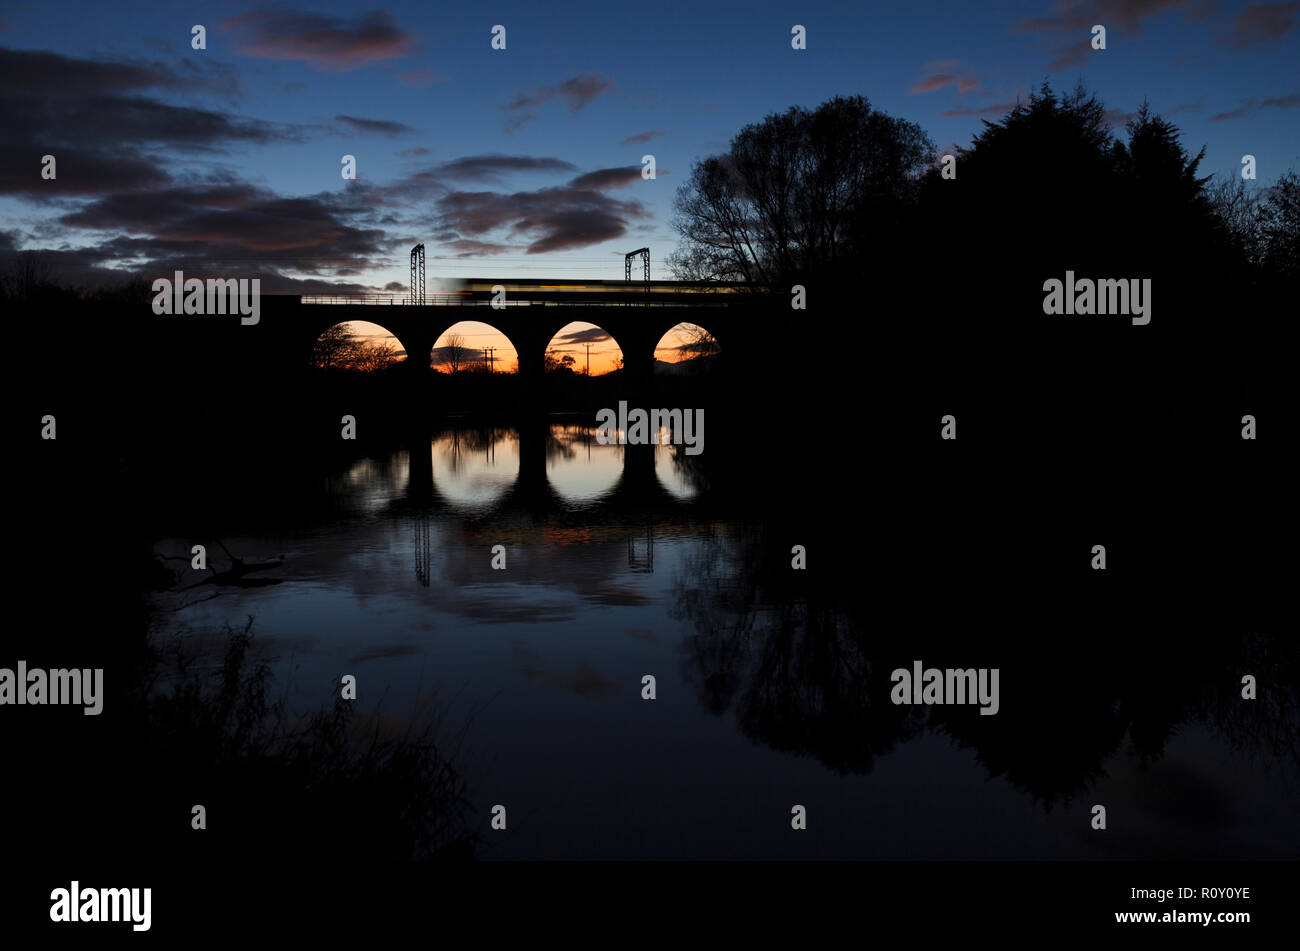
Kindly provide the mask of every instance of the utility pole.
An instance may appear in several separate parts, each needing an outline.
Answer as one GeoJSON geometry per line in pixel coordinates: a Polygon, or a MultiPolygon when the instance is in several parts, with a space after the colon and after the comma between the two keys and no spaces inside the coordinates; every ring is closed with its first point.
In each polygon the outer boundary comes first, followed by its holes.
{"type": "Polygon", "coordinates": [[[484,347],[484,353],[488,360],[489,371],[490,375],[494,370],[494,355],[495,347],[484,347]]]}
{"type": "Polygon", "coordinates": [[[589,378],[590,374],[590,343],[587,343],[586,346],[586,374],[589,378]]]}

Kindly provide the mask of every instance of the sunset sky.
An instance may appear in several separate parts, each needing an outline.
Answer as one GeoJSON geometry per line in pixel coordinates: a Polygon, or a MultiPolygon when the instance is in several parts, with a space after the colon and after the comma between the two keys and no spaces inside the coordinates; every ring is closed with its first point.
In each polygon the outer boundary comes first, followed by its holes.
{"type": "Polygon", "coordinates": [[[1258,157],[1260,186],[1300,163],[1299,3],[1238,3],[1204,0],[952,3],[565,4],[508,5],[401,3],[370,7],[324,1],[305,7],[216,2],[19,3],[0,12],[0,90],[5,116],[0,163],[0,250],[47,248],[65,280],[92,282],[106,274],[261,276],[264,292],[405,290],[410,246],[426,243],[430,289],[444,276],[622,278],[624,252],[649,245],[654,279],[667,278],[673,195],[694,161],[723,150],[740,127],[793,104],[812,107],[835,94],[865,94],[877,108],[918,122],[940,147],[963,143],[1045,79],[1067,89],[1082,77],[1110,108],[1117,129],[1144,98],[1180,125],[1192,153],[1207,145],[1203,173],[1237,174],[1244,152],[1258,157]],[[1108,50],[1089,49],[1093,23],[1108,27],[1108,50]],[[41,179],[41,156],[57,156],[57,180],[41,179]],[[806,26],[808,49],[791,49],[792,25],[806,26]],[[207,50],[190,49],[192,25],[207,29],[207,50]],[[344,154],[356,156],[357,180],[339,176],[344,154]],[[642,155],[655,155],[657,179],[640,177],[642,155]],[[489,48],[495,24],[506,26],[506,50],[489,48]]]}
{"type": "MultiPolygon", "coordinates": [[[[588,322],[573,322],[558,331],[546,350],[560,359],[567,354],[575,359],[575,372],[586,372],[589,366],[591,375],[595,376],[612,371],[623,354],[616,342],[602,329],[588,322]]],[[[470,362],[490,361],[495,372],[510,372],[517,367],[518,354],[510,339],[489,324],[476,321],[462,321],[448,328],[434,344],[434,366],[443,369],[440,353],[448,344],[448,338],[453,334],[461,336],[461,346],[468,349],[470,362]],[[484,349],[495,348],[491,354],[485,354],[484,349]]],[[[696,355],[691,345],[695,342],[692,324],[680,324],[666,332],[655,351],[655,359],[673,364],[696,355]]],[[[399,340],[381,325],[365,321],[351,321],[346,324],[350,332],[365,343],[387,343],[407,357],[399,340]]]]}

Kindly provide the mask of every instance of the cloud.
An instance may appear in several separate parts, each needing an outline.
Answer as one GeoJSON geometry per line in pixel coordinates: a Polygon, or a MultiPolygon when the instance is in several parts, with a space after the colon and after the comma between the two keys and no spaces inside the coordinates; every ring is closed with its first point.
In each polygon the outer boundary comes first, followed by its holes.
{"type": "Polygon", "coordinates": [[[560,335],[556,338],[563,344],[579,345],[589,343],[602,343],[613,339],[609,333],[598,327],[593,327],[574,331],[560,335]]]}
{"type": "Polygon", "coordinates": [[[172,105],[150,97],[149,91],[230,91],[229,79],[220,70],[197,67],[185,60],[171,65],[71,58],[49,52],[0,50],[0,113],[5,116],[6,148],[35,157],[20,170],[12,163],[0,163],[0,193],[54,205],[30,236],[33,243],[77,248],[37,252],[54,266],[61,280],[90,284],[119,281],[130,276],[153,277],[180,269],[193,276],[260,277],[266,293],[368,290],[350,281],[332,281],[314,275],[348,276],[387,259],[383,231],[354,223],[369,211],[353,187],[320,196],[288,198],[242,180],[226,169],[206,169],[191,156],[221,155],[230,144],[263,144],[304,139],[306,128],[266,122],[214,110],[172,105]],[[40,178],[40,155],[55,155],[58,177],[50,183],[40,178]],[[178,161],[175,150],[191,153],[178,161]]]}
{"type": "Polygon", "coordinates": [[[979,89],[979,78],[971,75],[959,76],[953,73],[940,73],[930,75],[913,84],[908,90],[909,94],[918,95],[936,91],[950,85],[957,87],[959,93],[963,94],[979,89]]]}
{"type": "Polygon", "coordinates": [[[115,142],[138,143],[164,143],[180,146],[218,146],[228,142],[247,142],[261,144],[285,141],[304,141],[306,131],[299,127],[285,126],[209,110],[168,105],[145,97],[93,96],[75,100],[58,100],[47,105],[41,117],[41,124],[75,142],[95,141],[107,146],[115,142]]]}
{"type": "Polygon", "coordinates": [[[1224,121],[1244,118],[1261,109],[1292,109],[1300,107],[1300,93],[1294,93],[1283,96],[1259,100],[1251,98],[1237,108],[1209,116],[1209,121],[1224,121]]]}
{"type": "Polygon", "coordinates": [[[1003,115],[1010,112],[1017,104],[1016,99],[1004,102],[992,104],[987,106],[975,106],[942,111],[940,115],[944,117],[960,117],[994,115],[1003,115]]]}
{"type": "Polygon", "coordinates": [[[911,85],[908,90],[909,94],[917,95],[935,91],[949,85],[956,85],[957,77],[950,73],[941,73],[932,75],[911,85]]]}
{"type": "Polygon", "coordinates": [[[1051,61],[1046,68],[1048,72],[1057,72],[1082,66],[1086,60],[1088,53],[1095,52],[1088,43],[1073,43],[1062,47],[1057,50],[1056,58],[1051,61]]]}
{"type": "Polygon", "coordinates": [[[416,131],[411,127],[395,121],[365,119],[341,114],[334,116],[335,120],[343,123],[356,131],[374,134],[393,136],[404,134],[416,131]]]}
{"type": "Polygon", "coordinates": [[[530,254],[579,248],[626,235],[629,220],[651,216],[638,201],[617,201],[595,190],[568,186],[507,194],[492,192],[451,192],[438,200],[436,227],[478,236],[503,228],[511,236],[533,236],[525,251],[530,254]]]}
{"type": "Polygon", "coordinates": [[[19,51],[0,48],[0,115],[5,115],[5,149],[15,154],[55,155],[58,177],[53,183],[40,179],[38,164],[20,169],[10,162],[0,167],[0,193],[19,194],[38,200],[81,195],[103,195],[123,190],[160,188],[173,180],[166,157],[155,154],[158,147],[221,153],[229,143],[261,144],[303,140],[305,130],[212,110],[170,105],[144,95],[145,89],[229,91],[225,75],[182,63],[178,69],[162,65],[76,59],[42,51],[19,51]]]}
{"type": "Polygon", "coordinates": [[[395,153],[398,157],[422,157],[432,154],[430,149],[419,146],[400,150],[395,153]]]}
{"type": "Polygon", "coordinates": [[[403,85],[411,87],[426,87],[434,84],[448,81],[448,77],[425,68],[417,68],[397,74],[398,81],[403,85]]]}
{"type": "Polygon", "coordinates": [[[220,67],[207,64],[200,66],[187,59],[180,62],[177,68],[158,62],[148,63],[127,61],[76,59],[49,51],[0,48],[0,96],[20,95],[43,100],[107,95],[157,89],[184,91],[207,91],[227,95],[236,92],[236,85],[232,74],[220,67]]]}
{"type": "Polygon", "coordinates": [[[156,188],[170,183],[170,175],[153,162],[125,149],[116,155],[63,146],[55,147],[53,153],[39,151],[35,143],[22,149],[33,157],[30,163],[22,168],[15,162],[7,161],[0,164],[0,194],[18,195],[37,200],[74,196],[103,195],[123,190],[156,188]],[[40,178],[41,165],[34,160],[43,154],[55,154],[58,179],[52,182],[40,178]]]}
{"type": "MultiPolygon", "coordinates": [[[[365,292],[353,276],[393,265],[392,227],[410,232],[417,202],[434,211],[421,217],[420,227],[438,236],[440,253],[460,257],[579,248],[626,235],[632,223],[653,218],[642,203],[603,194],[639,178],[640,168],[600,169],[580,175],[575,164],[549,156],[479,154],[436,163],[415,163],[411,172],[380,184],[357,180],[315,195],[286,196],[243,178],[224,164],[204,165],[203,155],[220,156],[231,147],[305,140],[308,134],[351,129],[392,136],[411,130],[402,123],[341,114],[327,128],[277,124],[213,109],[196,109],[157,100],[153,91],[225,91],[230,87],[219,69],[205,70],[183,62],[166,64],[71,59],[60,54],[0,49],[0,114],[5,115],[6,148],[34,156],[30,163],[0,163],[0,193],[46,204],[38,226],[22,237],[25,244],[66,249],[44,253],[75,279],[165,276],[179,269],[194,277],[260,277],[265,293],[365,292]],[[568,185],[526,191],[459,190],[454,186],[518,173],[576,176],[568,185]],[[39,157],[50,152],[58,158],[58,183],[41,180],[39,157]]],[[[578,109],[608,83],[573,84],[552,96],[578,109]]],[[[414,146],[397,154],[419,159],[432,153],[414,146]]]]}
{"type": "Polygon", "coordinates": [[[237,34],[237,52],[256,58],[301,61],[320,71],[352,71],[374,62],[405,57],[412,54],[417,37],[400,29],[389,12],[378,10],[351,20],[310,13],[257,11],[239,15],[220,23],[219,29],[237,34]]]}
{"type": "Polygon", "coordinates": [[[1108,42],[1126,33],[1140,36],[1143,22],[1178,10],[1185,19],[1202,19],[1216,6],[1216,0],[1056,0],[1048,16],[1022,18],[1014,22],[1011,29],[1014,33],[1066,37],[1070,40],[1056,49],[1054,59],[1046,68],[1051,73],[1082,66],[1089,53],[1096,52],[1091,49],[1091,27],[1098,24],[1106,26],[1108,42]]]}
{"type": "Polygon", "coordinates": [[[445,248],[455,252],[451,255],[433,255],[434,259],[453,257],[459,259],[467,259],[519,250],[514,246],[505,244],[460,238],[455,238],[448,240],[440,240],[440,248],[445,248]]]}
{"type": "Polygon", "coordinates": [[[332,193],[335,206],[341,213],[360,214],[383,208],[408,208],[412,202],[436,198],[447,194],[451,189],[432,169],[426,167],[381,185],[360,181],[351,182],[350,187],[341,192],[332,193]]]}
{"type": "Polygon", "coordinates": [[[1140,33],[1142,21],[1179,9],[1192,18],[1198,18],[1209,11],[1204,0],[1083,0],[1079,2],[1063,2],[1057,0],[1049,16],[1022,18],[1012,25],[1013,32],[1047,34],[1077,33],[1085,45],[1090,41],[1091,25],[1101,24],[1107,27],[1108,35],[1116,25],[1125,31],[1140,33]]]}
{"type": "Polygon", "coordinates": [[[641,165],[601,169],[574,178],[569,184],[574,188],[587,188],[602,191],[612,188],[626,187],[641,180],[642,170],[641,165]]]}
{"type": "Polygon", "coordinates": [[[620,145],[624,145],[636,143],[647,143],[658,136],[668,134],[666,130],[653,130],[629,136],[620,142],[620,145]]]}
{"type": "Polygon", "coordinates": [[[512,134],[528,122],[536,118],[536,113],[523,113],[510,119],[505,123],[504,130],[507,134],[512,134]]]}
{"type": "Polygon", "coordinates": [[[577,168],[572,163],[555,158],[496,154],[485,154],[463,157],[437,166],[433,171],[445,179],[476,181],[499,179],[505,174],[513,172],[535,172],[572,171],[577,168]]]}
{"type": "Polygon", "coordinates": [[[512,102],[500,108],[511,111],[534,108],[557,98],[567,100],[572,112],[580,111],[602,94],[614,88],[614,83],[612,79],[596,73],[584,73],[573,77],[558,85],[542,87],[521,91],[512,102]]]}
{"type": "Polygon", "coordinates": [[[473,348],[462,344],[458,347],[434,347],[431,351],[431,366],[442,366],[451,365],[453,362],[462,367],[468,364],[483,362],[486,358],[486,351],[478,348],[473,348]]]}
{"type": "MultiPolygon", "coordinates": [[[[1166,118],[1183,113],[1200,113],[1204,107],[1198,102],[1189,102],[1177,105],[1167,110],[1156,110],[1157,115],[1166,118]]],[[[1115,108],[1106,110],[1104,116],[1107,123],[1113,126],[1125,123],[1139,115],[1136,111],[1127,111],[1115,108]]]]}
{"type": "Polygon", "coordinates": [[[1300,12],[1300,2],[1283,2],[1251,5],[1235,16],[1233,32],[1228,37],[1229,45],[1235,48],[1263,47],[1271,44],[1296,28],[1297,16],[1300,12]]]}
{"type": "Polygon", "coordinates": [[[94,248],[99,255],[138,261],[143,271],[166,273],[174,269],[213,274],[233,273],[243,275],[254,269],[328,271],[336,274],[355,273],[382,256],[384,232],[350,226],[341,219],[328,196],[284,197],[250,183],[232,182],[172,186],[142,193],[121,193],[105,196],[57,219],[62,226],[117,233],[94,248]]]}

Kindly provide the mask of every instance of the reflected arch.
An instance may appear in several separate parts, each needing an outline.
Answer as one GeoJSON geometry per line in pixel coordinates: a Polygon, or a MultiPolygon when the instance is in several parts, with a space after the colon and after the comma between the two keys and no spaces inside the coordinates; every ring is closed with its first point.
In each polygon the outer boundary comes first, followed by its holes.
{"type": "Polygon", "coordinates": [[[459,429],[441,432],[429,444],[432,484],[439,497],[450,507],[469,513],[483,513],[497,505],[517,483],[520,470],[520,442],[518,434],[512,430],[494,429],[459,429]]]}
{"type": "Polygon", "coordinates": [[[690,501],[699,496],[705,485],[702,466],[696,461],[699,457],[692,457],[680,451],[681,447],[670,445],[656,445],[654,464],[655,476],[662,490],[677,501],[690,501]]]}
{"type": "Polygon", "coordinates": [[[619,483],[624,471],[624,447],[616,444],[603,445],[597,440],[594,427],[584,424],[552,424],[548,429],[546,440],[546,465],[548,485],[555,496],[569,503],[592,503],[608,496],[619,483]]]}

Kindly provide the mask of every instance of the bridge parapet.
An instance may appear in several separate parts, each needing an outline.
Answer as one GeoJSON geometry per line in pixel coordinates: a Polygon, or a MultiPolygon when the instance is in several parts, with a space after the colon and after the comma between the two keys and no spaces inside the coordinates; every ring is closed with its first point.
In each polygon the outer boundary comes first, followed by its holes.
{"type": "Polygon", "coordinates": [[[528,297],[508,296],[503,300],[477,299],[465,296],[468,292],[444,295],[437,292],[428,292],[422,303],[407,296],[365,295],[302,295],[299,302],[304,305],[347,305],[425,307],[486,307],[490,308],[538,306],[561,307],[630,307],[723,308],[734,305],[731,301],[701,301],[698,296],[689,299],[673,300],[649,300],[628,295],[625,300],[615,296],[596,300],[586,299],[578,295],[537,295],[528,297]]]}

